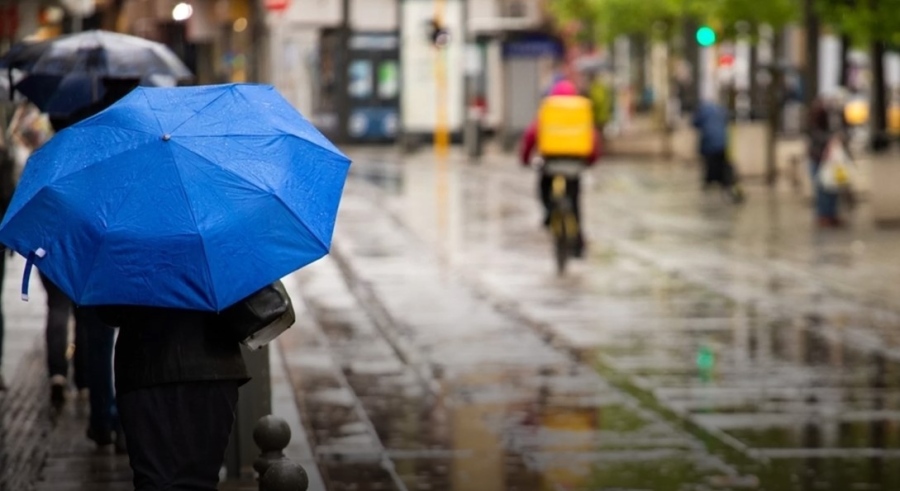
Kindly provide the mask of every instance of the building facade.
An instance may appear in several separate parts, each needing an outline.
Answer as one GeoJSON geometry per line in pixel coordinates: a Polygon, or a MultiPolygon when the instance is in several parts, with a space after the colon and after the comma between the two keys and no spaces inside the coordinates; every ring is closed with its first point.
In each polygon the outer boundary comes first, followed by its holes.
{"type": "Polygon", "coordinates": [[[394,141],[400,135],[426,140],[439,124],[446,125],[453,134],[460,134],[467,117],[481,115],[485,127],[497,131],[521,131],[527,123],[522,115],[533,116],[542,85],[549,82],[557,49],[550,49],[544,0],[317,0],[290,0],[285,11],[267,14],[271,46],[271,80],[300,111],[331,136],[348,141],[394,141]],[[450,34],[444,47],[436,49],[430,36],[436,16],[450,34]],[[342,37],[345,19],[350,30],[347,40],[342,37]],[[539,49],[523,49],[523,42],[539,49]]]}

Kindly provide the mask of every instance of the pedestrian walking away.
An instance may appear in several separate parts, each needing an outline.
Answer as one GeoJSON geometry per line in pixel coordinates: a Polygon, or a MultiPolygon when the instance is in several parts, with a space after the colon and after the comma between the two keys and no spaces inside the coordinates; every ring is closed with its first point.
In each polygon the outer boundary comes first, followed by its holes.
{"type": "Polygon", "coordinates": [[[719,104],[709,101],[704,101],[694,115],[692,123],[699,133],[698,151],[703,161],[702,189],[708,189],[713,186],[718,186],[728,194],[734,202],[739,202],[743,201],[743,194],[737,182],[737,176],[729,155],[729,119],[727,110],[719,104]]]}

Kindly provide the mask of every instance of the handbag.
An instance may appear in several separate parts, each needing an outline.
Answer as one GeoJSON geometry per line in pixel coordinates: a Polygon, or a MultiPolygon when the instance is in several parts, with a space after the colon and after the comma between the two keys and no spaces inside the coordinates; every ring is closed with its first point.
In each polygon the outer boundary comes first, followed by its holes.
{"type": "Polygon", "coordinates": [[[832,137],[829,141],[823,155],[823,160],[820,166],[817,174],[817,178],[823,189],[834,192],[844,189],[850,189],[855,180],[855,174],[856,168],[849,156],[843,144],[838,137],[832,137]]]}
{"type": "Polygon", "coordinates": [[[257,350],[266,345],[295,323],[296,318],[291,299],[281,281],[276,281],[224,310],[221,315],[227,327],[236,337],[243,344],[252,350],[257,350]]]}

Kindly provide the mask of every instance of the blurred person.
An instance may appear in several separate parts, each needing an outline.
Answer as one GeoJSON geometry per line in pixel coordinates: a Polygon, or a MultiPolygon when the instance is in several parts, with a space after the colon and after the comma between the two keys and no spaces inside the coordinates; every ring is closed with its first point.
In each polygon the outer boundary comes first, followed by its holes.
{"type": "MultiPolygon", "coordinates": [[[[51,356],[50,329],[53,333],[52,355],[54,362],[51,372],[51,402],[56,407],[61,407],[65,400],[64,391],[67,383],[63,375],[68,367],[64,357],[68,332],[67,326],[70,312],[74,312],[75,324],[74,383],[79,390],[88,389],[90,412],[87,436],[99,446],[114,444],[118,452],[126,451],[126,441],[116,405],[112,370],[115,330],[102,322],[94,308],[76,306],[48,279],[42,275],[42,280],[48,293],[48,308],[52,302],[53,327],[48,319],[48,356],[51,356]]],[[[102,111],[126,95],[140,84],[138,79],[101,78],[105,93],[98,101],[82,108],[65,117],[51,117],[50,121],[57,132],[102,111]]]]}
{"type": "MultiPolygon", "coordinates": [[[[544,210],[543,226],[549,226],[552,203],[551,198],[551,188],[553,176],[548,170],[547,163],[551,163],[556,157],[540,155],[545,160],[545,164],[542,168],[539,179],[539,194],[544,210]]],[[[529,166],[536,148],[540,148],[539,133],[540,121],[536,118],[527,129],[524,135],[520,150],[520,161],[523,166],[529,166]]],[[[581,224],[580,183],[580,176],[567,177],[566,191],[573,205],[575,217],[581,224]]],[[[569,80],[560,80],[550,91],[547,97],[581,97],[575,84],[569,80]]],[[[598,160],[600,152],[600,138],[598,132],[594,128],[592,147],[588,155],[574,157],[583,160],[586,166],[591,166],[598,160]]],[[[583,227],[579,227],[578,247],[573,252],[576,257],[584,256],[585,240],[582,231],[583,227]]]]}
{"type": "Polygon", "coordinates": [[[808,149],[808,155],[810,162],[810,173],[815,191],[815,215],[818,227],[831,228],[841,227],[843,223],[839,216],[838,204],[839,200],[838,192],[826,189],[819,180],[819,172],[825,158],[829,144],[835,136],[842,139],[843,132],[842,128],[844,120],[842,109],[838,114],[833,107],[842,103],[835,98],[828,100],[820,95],[812,103],[809,109],[807,127],[808,149]]]}
{"type": "MultiPolygon", "coordinates": [[[[5,106],[0,108],[0,145],[0,215],[4,215],[10,203],[15,187],[15,162],[10,144],[10,139],[6,133],[12,114],[11,108],[5,106]]],[[[2,309],[2,296],[0,296],[0,391],[5,391],[7,387],[2,368],[5,319],[2,309]]],[[[7,250],[0,244],[0,293],[2,293],[2,286],[5,275],[7,250]]]]}
{"type": "Polygon", "coordinates": [[[699,134],[698,151],[702,158],[704,166],[703,170],[702,187],[708,189],[717,184],[730,195],[735,202],[742,200],[742,194],[737,185],[735,172],[728,156],[729,137],[728,139],[729,118],[727,110],[720,104],[710,101],[704,101],[695,113],[692,122],[699,134]]]}
{"type": "MultiPolygon", "coordinates": [[[[64,403],[68,377],[68,362],[67,358],[68,338],[68,323],[71,310],[71,303],[61,291],[44,276],[39,275],[47,295],[47,309],[45,329],[45,339],[46,357],[50,387],[51,406],[58,410],[64,403]]],[[[23,167],[31,153],[44,144],[52,135],[51,123],[30,102],[18,105],[9,127],[10,144],[16,147],[15,168],[23,167]]]]}

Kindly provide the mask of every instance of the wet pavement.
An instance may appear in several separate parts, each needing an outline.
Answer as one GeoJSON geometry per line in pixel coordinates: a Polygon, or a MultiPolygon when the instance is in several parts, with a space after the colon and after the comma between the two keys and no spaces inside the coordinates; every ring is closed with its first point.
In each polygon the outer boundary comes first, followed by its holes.
{"type": "Polygon", "coordinates": [[[695,169],[651,164],[608,164],[587,178],[585,211],[591,243],[589,258],[557,278],[534,194],[535,175],[499,158],[475,167],[455,162],[437,166],[428,154],[404,161],[367,152],[356,155],[335,238],[334,257],[298,273],[308,324],[292,333],[286,360],[328,489],[824,489],[900,489],[897,335],[898,264],[890,259],[900,234],[867,226],[865,204],[857,210],[850,230],[815,231],[805,204],[788,189],[771,192],[749,183],[749,203],[735,208],[717,194],[697,191],[695,169]]]}
{"type": "MultiPolygon", "coordinates": [[[[477,167],[454,160],[438,165],[428,154],[402,159],[385,151],[356,152],[330,256],[284,280],[294,299],[299,323],[280,337],[272,354],[274,413],[289,419],[294,435],[288,455],[308,468],[311,490],[619,491],[784,490],[900,490],[900,339],[897,334],[900,266],[894,258],[900,232],[869,227],[865,203],[856,210],[849,230],[814,230],[806,204],[789,188],[770,192],[750,182],[748,203],[736,208],[716,193],[700,193],[695,169],[683,166],[608,162],[585,177],[585,212],[590,248],[587,260],[574,262],[565,276],[556,276],[549,239],[540,227],[534,174],[501,157],[490,157],[477,167]]],[[[85,416],[72,404],[67,417],[48,434],[51,451],[38,489],[127,489],[129,474],[124,457],[96,452],[81,436],[85,416]]],[[[46,394],[41,383],[26,383],[41,364],[31,348],[41,328],[42,304],[7,309],[14,320],[4,367],[17,367],[13,393],[46,394]]],[[[12,267],[4,292],[6,308],[18,282],[12,267]]],[[[21,428],[6,411],[3,428],[21,428]]],[[[44,416],[18,407],[18,418],[44,416]]],[[[0,458],[9,459],[17,448],[3,446],[0,458]]],[[[4,431],[4,445],[19,434],[4,431]]]]}

